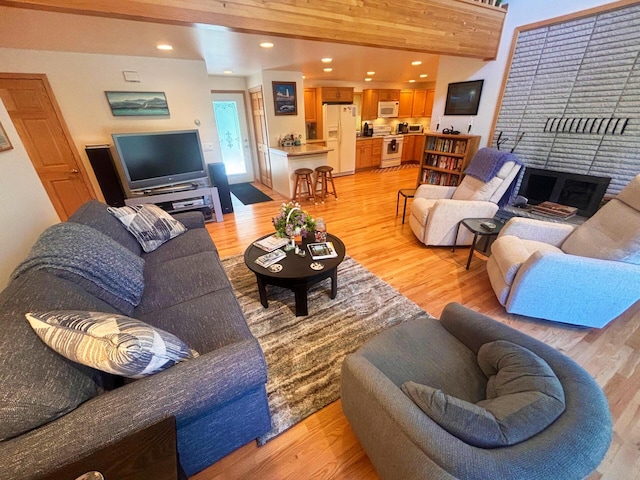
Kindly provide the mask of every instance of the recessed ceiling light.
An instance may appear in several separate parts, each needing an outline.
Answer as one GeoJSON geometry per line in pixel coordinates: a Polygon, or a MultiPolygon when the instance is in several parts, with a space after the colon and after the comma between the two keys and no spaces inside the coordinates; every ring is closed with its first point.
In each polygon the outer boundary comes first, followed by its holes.
{"type": "Polygon", "coordinates": [[[324,68],[324,70],[323,68],[324,72],[332,72],[333,69],[331,68],[324,68]]]}
{"type": "Polygon", "coordinates": [[[231,70],[223,70],[223,74],[231,74],[234,72],[231,70]]]}
{"type": "Polygon", "coordinates": [[[428,74],[420,74],[420,78],[424,78],[428,77],[428,74]]]}
{"type": "Polygon", "coordinates": [[[372,78],[368,77],[364,79],[365,82],[369,82],[372,81],[372,78]]]}
{"type": "Polygon", "coordinates": [[[265,48],[273,48],[274,46],[274,44],[270,42],[262,42],[261,44],[260,42],[260,47],[265,48]]]}
{"type": "Polygon", "coordinates": [[[321,61],[324,63],[331,63],[333,59],[329,57],[326,57],[321,59],[321,61]]]}
{"type": "Polygon", "coordinates": [[[414,61],[410,63],[412,64],[410,65],[417,66],[422,64],[422,61],[414,61]]]}
{"type": "Polygon", "coordinates": [[[413,79],[409,80],[409,83],[415,83],[415,81],[416,80],[413,79]]]}
{"type": "Polygon", "coordinates": [[[165,51],[169,51],[173,50],[173,46],[169,44],[165,44],[163,43],[157,45],[157,49],[165,51]]]}
{"type": "Polygon", "coordinates": [[[303,74],[301,78],[304,79],[307,77],[304,75],[303,74]]]}
{"type": "Polygon", "coordinates": [[[376,72],[372,71],[368,71],[370,72],[366,72],[368,73],[366,74],[370,76],[375,75],[376,72]]]}

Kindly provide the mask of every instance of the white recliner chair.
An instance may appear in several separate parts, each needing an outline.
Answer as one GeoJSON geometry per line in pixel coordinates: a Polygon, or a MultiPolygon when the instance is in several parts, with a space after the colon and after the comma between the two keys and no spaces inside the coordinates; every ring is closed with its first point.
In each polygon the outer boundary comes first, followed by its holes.
{"type": "Polygon", "coordinates": [[[478,151],[472,160],[460,185],[456,187],[452,187],[424,184],[418,188],[411,206],[409,222],[412,231],[423,244],[434,246],[470,245],[474,235],[462,228],[456,241],[459,222],[466,218],[492,218],[499,208],[498,203],[503,197],[516,178],[522,166],[515,155],[490,148],[483,148],[478,151]],[[481,172],[483,175],[477,175],[473,172],[481,172]],[[476,177],[484,177],[484,180],[476,177]]]}
{"type": "Polygon", "coordinates": [[[508,221],[491,247],[491,255],[487,263],[487,270],[492,287],[500,303],[506,307],[507,312],[566,323],[601,328],[640,300],[640,174],[616,196],[580,226],[543,221],[526,218],[513,218],[508,221]]]}

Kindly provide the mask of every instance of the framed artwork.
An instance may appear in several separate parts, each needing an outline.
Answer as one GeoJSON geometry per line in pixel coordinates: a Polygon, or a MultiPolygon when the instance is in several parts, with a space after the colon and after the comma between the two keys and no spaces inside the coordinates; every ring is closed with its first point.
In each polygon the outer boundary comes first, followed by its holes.
{"type": "Polygon", "coordinates": [[[164,92],[134,92],[106,91],[105,93],[113,115],[116,116],[169,116],[169,111],[167,101],[164,92]]]}
{"type": "Polygon", "coordinates": [[[444,114],[447,115],[477,115],[483,84],[483,80],[452,83],[448,84],[448,89],[444,114]]]}
{"type": "Polygon", "coordinates": [[[0,124],[0,152],[12,149],[13,147],[7,136],[6,132],[3,127],[1,123],[0,124]]]}
{"type": "Polygon", "coordinates": [[[275,115],[297,115],[297,107],[296,82],[272,82],[273,89],[274,105],[275,115]]]}

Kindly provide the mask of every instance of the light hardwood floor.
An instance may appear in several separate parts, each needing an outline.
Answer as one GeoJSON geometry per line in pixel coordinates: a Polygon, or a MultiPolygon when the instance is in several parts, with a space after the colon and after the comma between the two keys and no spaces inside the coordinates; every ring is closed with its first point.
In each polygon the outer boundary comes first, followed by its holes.
{"type": "MultiPolygon", "coordinates": [[[[635,306],[601,330],[578,328],[506,313],[493,294],[485,268],[486,258],[476,252],[469,270],[465,270],[468,248],[458,248],[452,253],[450,248],[426,247],[417,241],[407,223],[401,224],[402,198],[400,204],[400,215],[395,216],[397,189],[414,187],[418,169],[409,168],[385,173],[365,172],[335,179],[339,200],[328,199],[324,205],[303,204],[311,214],[325,219],[329,231],[339,236],[345,243],[348,255],[426,310],[437,317],[448,302],[457,302],[492,317],[551,345],[574,359],[595,377],[606,393],[613,416],[615,432],[611,448],[598,469],[588,479],[640,479],[640,304],[635,306]]],[[[356,439],[337,401],[323,409],[260,448],[251,442],[195,476],[191,480],[274,479],[378,479],[372,466],[356,439]]],[[[273,232],[271,221],[284,197],[256,183],[256,186],[276,200],[245,207],[233,197],[235,213],[225,215],[223,223],[210,223],[207,227],[223,258],[242,253],[248,244],[258,236],[273,232]]]]}

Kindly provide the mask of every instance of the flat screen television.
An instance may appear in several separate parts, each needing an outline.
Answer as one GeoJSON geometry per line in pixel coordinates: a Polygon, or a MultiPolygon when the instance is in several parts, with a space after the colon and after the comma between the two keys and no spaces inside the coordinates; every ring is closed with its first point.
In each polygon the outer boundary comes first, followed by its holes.
{"type": "Polygon", "coordinates": [[[450,83],[448,87],[444,115],[477,115],[483,84],[483,80],[467,81],[467,82],[450,83]]]}
{"type": "Polygon", "coordinates": [[[610,182],[612,178],[578,174],[526,167],[518,194],[527,198],[529,204],[536,205],[545,201],[550,201],[578,208],[577,214],[586,217],[592,216],[598,209],[610,182]]]}
{"type": "Polygon", "coordinates": [[[131,191],[144,190],[182,184],[207,178],[207,169],[200,141],[198,130],[139,133],[123,133],[111,134],[125,178],[122,178],[131,191]]]}

